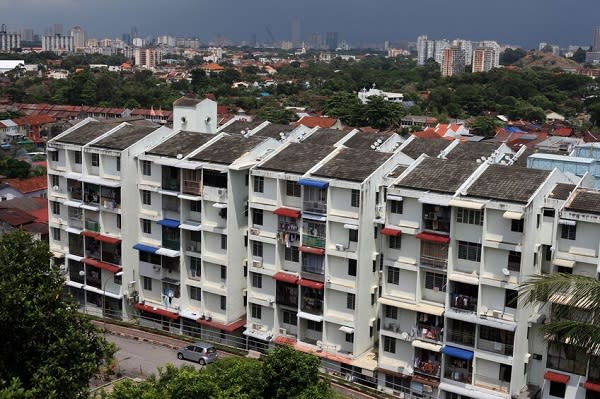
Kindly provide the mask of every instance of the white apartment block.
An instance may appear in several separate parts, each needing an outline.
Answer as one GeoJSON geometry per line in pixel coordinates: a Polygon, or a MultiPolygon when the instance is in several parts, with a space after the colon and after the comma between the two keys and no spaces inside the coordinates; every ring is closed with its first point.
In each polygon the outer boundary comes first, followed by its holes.
{"type": "Polygon", "coordinates": [[[504,145],[410,138],[404,142],[395,134],[307,128],[261,122],[233,121],[216,129],[216,102],[183,98],[174,103],[174,128],[161,127],[139,120],[100,122],[89,118],[48,142],[50,245],[55,257],[65,259],[67,288],[90,312],[123,319],[138,319],[142,325],[200,337],[246,349],[263,350],[275,344],[285,344],[320,357],[327,369],[402,398],[513,398],[538,389],[543,398],[592,398],[598,387],[598,359],[583,352],[556,353],[549,349],[540,332],[541,323],[552,315],[550,305],[525,307],[514,301],[518,285],[531,275],[561,271],[596,276],[600,236],[597,232],[600,193],[585,188],[593,182],[586,176],[574,182],[560,172],[536,170],[498,164],[522,164],[521,156],[504,145]]]}
{"type": "Polygon", "coordinates": [[[54,35],[44,35],[42,38],[42,50],[59,54],[66,53],[70,53],[75,51],[75,44],[74,37],[70,35],[63,35],[58,34],[54,35]]]}
{"type": "Polygon", "coordinates": [[[6,25],[2,24],[0,27],[0,52],[13,52],[17,49],[21,48],[21,34],[19,33],[8,32],[6,29],[6,25]]]}

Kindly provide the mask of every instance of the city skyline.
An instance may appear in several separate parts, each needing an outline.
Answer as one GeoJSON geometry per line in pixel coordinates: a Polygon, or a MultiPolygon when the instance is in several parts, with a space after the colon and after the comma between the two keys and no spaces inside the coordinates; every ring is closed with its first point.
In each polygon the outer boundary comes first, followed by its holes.
{"type": "Polygon", "coordinates": [[[511,0],[483,6],[475,0],[463,0],[451,4],[438,0],[431,0],[396,3],[387,0],[376,5],[355,0],[334,0],[324,3],[308,0],[287,5],[284,10],[275,0],[265,0],[249,4],[234,0],[227,0],[217,3],[201,2],[186,0],[144,2],[133,0],[123,4],[108,0],[98,3],[85,0],[24,0],[16,4],[4,0],[0,0],[0,16],[11,31],[32,28],[38,33],[61,23],[66,31],[79,24],[93,37],[116,37],[136,26],[141,36],[153,36],[163,34],[178,36],[195,36],[206,42],[220,36],[236,41],[250,41],[255,34],[259,42],[269,42],[267,27],[272,31],[277,41],[292,39],[293,20],[299,21],[303,41],[312,33],[339,32],[339,39],[354,43],[369,43],[400,40],[415,40],[418,35],[425,34],[432,38],[463,38],[471,40],[496,40],[503,43],[518,44],[526,48],[535,48],[540,41],[566,46],[572,44],[585,46],[590,45],[592,28],[599,24],[596,16],[600,10],[600,4],[593,0],[580,0],[576,9],[566,0],[557,0],[549,4],[540,0],[521,2],[511,0]]]}

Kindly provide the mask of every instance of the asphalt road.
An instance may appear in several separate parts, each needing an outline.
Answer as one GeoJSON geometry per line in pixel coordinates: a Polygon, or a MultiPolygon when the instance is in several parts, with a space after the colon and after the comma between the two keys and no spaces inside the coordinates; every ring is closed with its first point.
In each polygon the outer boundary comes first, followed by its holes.
{"type": "Polygon", "coordinates": [[[117,372],[129,377],[136,378],[146,378],[151,374],[157,374],[158,367],[164,367],[168,364],[172,364],[178,367],[182,365],[190,365],[199,369],[201,366],[193,362],[177,359],[177,351],[163,346],[119,336],[108,334],[106,336],[107,340],[117,345],[118,350],[115,356],[117,361],[117,372]]]}

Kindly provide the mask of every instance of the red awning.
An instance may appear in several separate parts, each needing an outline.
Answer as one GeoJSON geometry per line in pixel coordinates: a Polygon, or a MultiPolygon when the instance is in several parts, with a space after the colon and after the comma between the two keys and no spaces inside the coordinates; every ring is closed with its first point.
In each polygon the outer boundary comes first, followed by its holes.
{"type": "Polygon", "coordinates": [[[96,260],[91,258],[85,258],[81,261],[88,265],[103,269],[108,271],[114,273],[121,271],[122,268],[120,266],[114,265],[96,260]]]}
{"type": "Polygon", "coordinates": [[[300,279],[298,283],[302,286],[319,290],[321,290],[324,288],[324,284],[319,282],[314,281],[305,279],[300,279]]]}
{"type": "Polygon", "coordinates": [[[139,310],[163,316],[172,320],[179,318],[179,314],[178,313],[169,311],[161,308],[148,305],[140,303],[135,303],[134,307],[139,310]]]}
{"type": "Polygon", "coordinates": [[[282,336],[281,335],[277,337],[274,340],[275,343],[283,345],[288,345],[292,346],[297,342],[296,339],[290,337],[282,336]]]}
{"type": "Polygon", "coordinates": [[[110,244],[118,244],[122,241],[120,239],[103,235],[97,234],[95,238],[98,242],[99,241],[110,244]]]}
{"type": "Polygon", "coordinates": [[[381,234],[388,236],[392,236],[395,237],[401,235],[401,230],[394,229],[388,228],[384,228],[380,230],[381,234]]]}
{"type": "Polygon", "coordinates": [[[278,208],[272,212],[275,214],[281,216],[285,216],[290,217],[295,219],[299,218],[301,213],[300,211],[288,208],[278,208]]]}
{"type": "Polygon", "coordinates": [[[312,254],[317,255],[324,255],[325,253],[325,249],[320,248],[316,248],[307,246],[300,246],[299,249],[300,252],[312,254]]]}
{"type": "Polygon", "coordinates": [[[584,389],[596,392],[600,392],[600,382],[589,381],[588,379],[588,381],[584,383],[583,388],[584,386],[584,389]]]}
{"type": "Polygon", "coordinates": [[[416,238],[426,241],[441,243],[442,243],[446,244],[450,242],[450,238],[448,236],[430,233],[421,232],[421,233],[416,234],[416,238]]]}
{"type": "Polygon", "coordinates": [[[245,317],[229,324],[224,324],[216,322],[211,320],[201,319],[196,319],[197,323],[216,329],[231,333],[238,329],[242,327],[246,324],[246,318],[245,317]]]}
{"type": "Polygon", "coordinates": [[[567,384],[570,380],[570,376],[568,375],[558,373],[550,371],[546,371],[544,375],[544,379],[555,382],[563,384],[567,384]]]}
{"type": "Polygon", "coordinates": [[[291,284],[297,284],[299,278],[295,275],[283,272],[278,272],[272,276],[273,279],[279,281],[291,284]]]}
{"type": "Polygon", "coordinates": [[[82,231],[81,235],[95,239],[98,239],[96,238],[100,235],[98,233],[91,231],[90,231],[84,230],[86,231],[82,231]]]}

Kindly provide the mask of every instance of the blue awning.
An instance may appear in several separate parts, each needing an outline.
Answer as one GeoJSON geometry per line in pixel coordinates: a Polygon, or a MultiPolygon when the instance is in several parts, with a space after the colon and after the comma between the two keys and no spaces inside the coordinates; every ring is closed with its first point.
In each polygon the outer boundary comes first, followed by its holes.
{"type": "Polygon", "coordinates": [[[299,186],[300,185],[319,188],[320,189],[324,189],[328,187],[329,183],[329,182],[317,180],[309,179],[302,179],[298,180],[298,182],[299,186]]]}
{"type": "Polygon", "coordinates": [[[178,228],[180,224],[181,224],[179,220],[169,219],[164,219],[157,221],[158,224],[167,227],[174,228],[178,228]]]}
{"type": "Polygon", "coordinates": [[[474,352],[447,345],[445,345],[441,350],[444,354],[464,360],[470,360],[474,357],[474,352]]]}
{"type": "Polygon", "coordinates": [[[141,252],[153,253],[154,255],[159,248],[143,244],[139,243],[133,246],[133,248],[141,252]]]}

